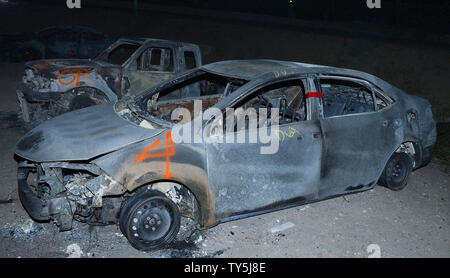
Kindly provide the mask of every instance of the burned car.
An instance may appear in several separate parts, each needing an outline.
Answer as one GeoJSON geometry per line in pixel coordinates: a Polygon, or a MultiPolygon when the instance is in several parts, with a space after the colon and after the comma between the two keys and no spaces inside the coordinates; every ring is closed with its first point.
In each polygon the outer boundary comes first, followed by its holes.
{"type": "Polygon", "coordinates": [[[270,60],[218,61],[183,73],[128,100],[123,99],[114,104],[104,104],[70,112],[49,120],[29,132],[16,143],[15,152],[18,163],[18,192],[23,205],[33,219],[40,221],[53,220],[61,230],[71,229],[73,219],[91,223],[116,223],[132,245],[141,251],[159,248],[174,239],[179,230],[181,217],[192,218],[202,230],[220,223],[370,189],[378,183],[396,191],[404,188],[410,172],[429,163],[436,138],[436,127],[428,100],[408,94],[380,79],[369,74],[353,70],[299,63],[270,60]],[[248,120],[247,113],[236,113],[240,109],[264,114],[254,126],[248,120]],[[268,135],[271,140],[251,140],[253,134],[268,135]],[[240,136],[246,139],[238,143],[233,139],[240,136]],[[276,148],[262,151],[272,143],[276,148]],[[221,114],[232,115],[224,120],[221,114]]]}
{"type": "Polygon", "coordinates": [[[32,127],[48,119],[66,112],[98,104],[115,101],[127,95],[133,95],[181,72],[201,65],[201,55],[199,47],[193,44],[155,39],[123,39],[118,40],[93,59],[58,59],[30,61],[25,64],[25,73],[18,87],[17,92],[21,117],[28,126],[32,127]]]}
{"type": "Polygon", "coordinates": [[[0,35],[0,41],[2,58],[15,62],[22,61],[27,61],[39,59],[66,58],[88,58],[97,56],[102,50],[118,39],[97,30],[88,27],[80,26],[67,26],[61,25],[48,27],[37,32],[21,32],[5,33],[0,35]]]}

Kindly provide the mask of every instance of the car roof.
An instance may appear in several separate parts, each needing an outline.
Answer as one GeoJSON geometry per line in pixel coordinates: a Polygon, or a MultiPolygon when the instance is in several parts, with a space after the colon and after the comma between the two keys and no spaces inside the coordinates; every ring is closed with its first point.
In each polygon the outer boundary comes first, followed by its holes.
{"type": "Polygon", "coordinates": [[[375,76],[365,72],[351,69],[320,65],[296,62],[264,59],[257,59],[253,60],[230,60],[212,63],[201,66],[200,69],[213,73],[235,78],[247,80],[249,81],[270,76],[275,77],[278,75],[295,74],[319,74],[340,76],[357,78],[365,80],[383,89],[384,90],[393,88],[393,86],[385,81],[375,76]]]}
{"type": "Polygon", "coordinates": [[[198,47],[198,45],[190,43],[175,41],[160,39],[150,38],[136,37],[122,37],[118,40],[121,40],[129,42],[133,42],[138,43],[143,45],[152,44],[157,44],[169,46],[174,47],[187,46],[191,46],[198,47]]]}
{"type": "Polygon", "coordinates": [[[300,72],[303,70],[306,72],[311,72],[311,69],[328,68],[332,68],[326,66],[304,63],[262,59],[257,59],[255,60],[230,60],[213,63],[202,66],[204,70],[227,76],[231,76],[248,80],[252,80],[262,75],[269,73],[277,72],[285,70],[300,72]]]}
{"type": "Polygon", "coordinates": [[[405,93],[387,82],[371,74],[357,70],[305,63],[285,61],[265,59],[257,59],[255,60],[228,60],[204,65],[199,68],[205,71],[229,77],[251,81],[257,79],[276,78],[277,76],[289,74],[318,74],[347,77],[358,78],[369,82],[382,90],[390,97],[397,99],[399,94],[405,93]]]}

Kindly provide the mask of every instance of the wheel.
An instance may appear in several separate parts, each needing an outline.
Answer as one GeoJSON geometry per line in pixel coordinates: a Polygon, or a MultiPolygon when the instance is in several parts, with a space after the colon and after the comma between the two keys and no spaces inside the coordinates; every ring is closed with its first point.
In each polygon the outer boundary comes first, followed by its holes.
{"type": "Polygon", "coordinates": [[[397,191],[403,189],[407,184],[407,179],[411,172],[413,167],[413,163],[412,159],[408,154],[404,153],[394,153],[389,160],[380,178],[380,184],[392,190],[397,191]]]}
{"type": "Polygon", "coordinates": [[[122,232],[134,248],[144,251],[148,251],[160,248],[169,243],[173,240],[179,231],[181,215],[176,204],[162,193],[158,191],[150,190],[141,190],[127,200],[123,206],[120,213],[120,228],[122,232]]]}
{"type": "Polygon", "coordinates": [[[91,106],[96,105],[96,103],[94,100],[87,96],[83,95],[76,95],[72,100],[69,107],[70,111],[76,110],[91,106]]]}

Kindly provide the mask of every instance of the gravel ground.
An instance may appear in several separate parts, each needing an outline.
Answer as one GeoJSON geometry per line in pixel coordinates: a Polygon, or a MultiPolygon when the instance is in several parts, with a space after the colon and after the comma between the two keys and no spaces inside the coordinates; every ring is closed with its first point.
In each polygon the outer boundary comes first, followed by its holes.
{"type": "Polygon", "coordinates": [[[16,110],[14,88],[20,78],[22,66],[13,64],[0,64],[0,81],[3,85],[2,98],[0,108],[0,199],[7,202],[0,202],[0,257],[370,257],[450,257],[450,215],[449,190],[450,180],[449,167],[434,161],[429,165],[412,173],[407,187],[398,193],[379,186],[365,192],[222,224],[206,231],[195,231],[191,222],[184,221],[180,235],[172,246],[163,250],[145,253],[132,248],[117,226],[95,227],[76,222],[72,231],[61,232],[51,223],[38,224],[32,221],[22,207],[17,195],[16,163],[13,159],[13,145],[25,132],[18,126],[11,125],[16,110]],[[287,225],[288,229],[273,232],[271,231],[287,225]]]}

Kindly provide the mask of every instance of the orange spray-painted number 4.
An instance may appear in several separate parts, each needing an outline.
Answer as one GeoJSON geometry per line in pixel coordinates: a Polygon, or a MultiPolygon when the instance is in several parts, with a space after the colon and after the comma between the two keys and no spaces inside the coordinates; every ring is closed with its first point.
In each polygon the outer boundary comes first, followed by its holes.
{"type": "Polygon", "coordinates": [[[168,179],[172,177],[172,173],[170,171],[170,157],[174,155],[175,154],[175,150],[174,143],[172,139],[172,135],[170,131],[166,133],[165,152],[163,153],[154,153],[150,154],[147,152],[154,148],[155,148],[161,144],[161,140],[157,140],[152,144],[148,147],[136,157],[136,161],[139,163],[149,158],[162,157],[166,157],[166,168],[164,178],[168,179]]]}

